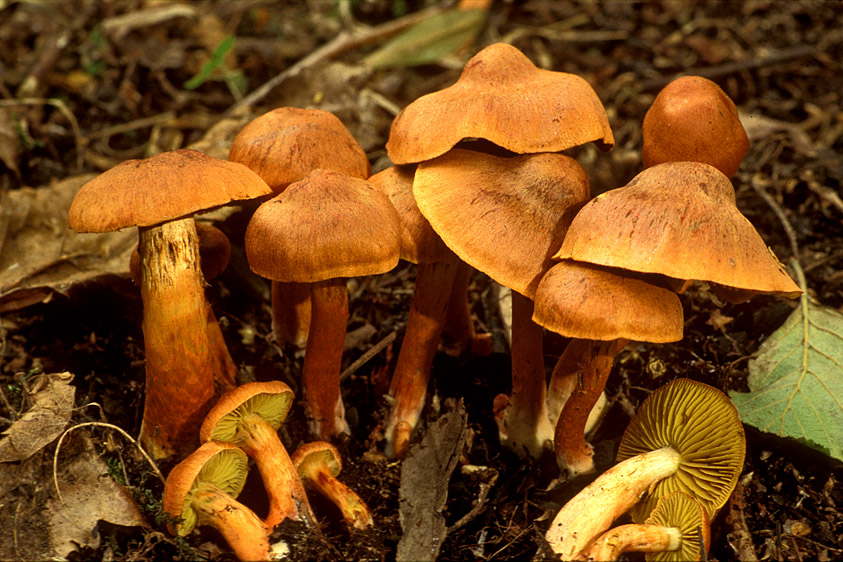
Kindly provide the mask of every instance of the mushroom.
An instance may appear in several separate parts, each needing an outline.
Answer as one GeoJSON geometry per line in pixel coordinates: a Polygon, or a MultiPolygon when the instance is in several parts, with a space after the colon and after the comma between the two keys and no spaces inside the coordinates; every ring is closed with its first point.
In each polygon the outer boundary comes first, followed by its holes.
{"type": "Polygon", "coordinates": [[[287,518],[312,523],[314,519],[302,484],[286,450],[278,437],[277,431],[289,412],[294,396],[292,390],[280,380],[244,384],[223,394],[204,420],[200,430],[201,442],[219,441],[233,444],[243,449],[256,463],[269,499],[269,511],[264,522],[270,530],[287,518]]]}
{"type": "Polygon", "coordinates": [[[617,527],[606,532],[595,540],[582,554],[580,558],[584,560],[605,561],[615,561],[623,552],[645,552],[647,562],[694,562],[703,559],[708,551],[710,540],[710,523],[705,508],[693,497],[683,492],[678,491],[659,499],[653,511],[643,524],[628,524],[617,527]]]}
{"type": "Polygon", "coordinates": [[[68,225],[78,232],[105,232],[138,226],[140,262],[140,286],[144,309],[143,325],[146,368],[145,404],[140,438],[144,447],[156,458],[186,454],[194,448],[197,427],[215,399],[214,378],[225,379],[226,375],[213,373],[222,364],[215,359],[209,341],[208,324],[209,318],[203,278],[199,266],[198,238],[194,224],[193,214],[235,202],[271,194],[265,182],[245,166],[213,158],[193,150],[181,149],[142,160],[128,160],[84,184],[75,197],[68,212],[68,225]]]}
{"type": "Polygon", "coordinates": [[[760,293],[796,298],[801,292],[749,222],[736,207],[734,190],[728,177],[711,165],[697,162],[668,162],[645,169],[623,187],[606,192],[594,198],[577,213],[555,258],[569,259],[645,273],[659,274],[681,281],[706,281],[726,287],[739,301],[760,293]]]}
{"type": "Polygon", "coordinates": [[[613,147],[614,141],[605,111],[595,92],[585,80],[576,75],[539,69],[519,49],[504,43],[495,43],[483,49],[467,62],[457,82],[450,87],[421,97],[404,108],[393,121],[386,146],[390,160],[397,165],[422,162],[443,155],[465,139],[484,139],[516,154],[558,152],[593,141],[599,148],[607,150],[613,147]]]}
{"type": "MultiPolygon", "coordinates": [[[[333,114],[324,110],[281,107],[272,110],[254,119],[241,130],[232,142],[229,153],[229,160],[245,164],[263,178],[277,196],[289,185],[316,169],[330,169],[348,176],[366,179],[371,175],[371,167],[365,152],[338,118],[333,114]]],[[[273,335],[278,343],[287,342],[298,347],[305,347],[311,318],[310,286],[305,283],[285,283],[273,280],[271,286],[272,320],[273,335]]]]}
{"type": "Polygon", "coordinates": [[[553,429],[547,416],[545,395],[546,389],[541,327],[532,322],[533,305],[530,301],[542,276],[552,264],[551,257],[561,243],[574,212],[589,198],[588,180],[582,168],[569,156],[548,153],[503,157],[462,149],[453,149],[442,156],[418,165],[413,185],[413,191],[419,208],[441,238],[462,260],[513,290],[512,365],[512,393],[496,399],[501,438],[504,443],[519,454],[537,458],[551,445],[553,429]]]}
{"type": "Polygon", "coordinates": [[[346,421],[340,391],[339,376],[348,315],[347,277],[384,273],[398,264],[400,243],[400,221],[389,199],[367,181],[326,170],[316,170],[288,187],[280,194],[260,206],[254,214],[247,228],[245,242],[247,258],[253,271],[274,281],[311,283],[312,317],[303,366],[304,402],[310,434],[322,440],[350,431],[346,421]]]}
{"type": "MultiPolygon", "coordinates": [[[[195,222],[199,243],[200,267],[205,280],[210,281],[220,274],[227,266],[230,258],[231,247],[227,236],[220,230],[212,225],[200,222],[195,222]]],[[[216,385],[219,392],[223,392],[236,386],[237,368],[230,354],[212,307],[208,306],[207,328],[212,357],[219,363],[213,370],[216,385]]],[[[129,270],[134,283],[140,286],[140,255],[136,246],[130,257],[129,270]]]]}
{"type": "Polygon", "coordinates": [[[736,410],[725,394],[708,385],[688,379],[677,379],[654,391],[641,405],[624,434],[618,455],[619,463],[604,472],[566,504],[556,515],[545,536],[552,549],[565,560],[574,559],[619,517],[630,510],[644,497],[643,503],[632,512],[633,521],[642,521],[649,515],[659,498],[675,491],[681,491],[695,497],[712,516],[726,502],[734,487],[743,465],[745,450],[744,432],[736,410]]]}
{"type": "Polygon", "coordinates": [[[735,174],[749,148],[749,139],[741,123],[735,104],[717,84],[705,78],[697,76],[685,76],[672,81],[662,89],[645,115],[642,128],[643,151],[642,156],[644,167],[649,167],[666,162],[692,161],[705,163],[714,166],[729,178],[735,174]]]}
{"type": "Polygon", "coordinates": [[[179,536],[186,536],[197,526],[208,525],[220,532],[240,561],[274,560],[281,559],[282,555],[270,546],[269,537],[271,531],[253,511],[236,500],[245,483],[248,470],[248,458],[239,448],[226,443],[206,442],[173,468],[167,478],[163,494],[163,510],[180,521],[169,528],[172,533],[179,536]]]}
{"type": "MultiPolygon", "coordinates": [[[[536,288],[533,320],[541,326],[572,339],[558,361],[551,377],[577,380],[572,392],[565,402],[556,422],[554,445],[560,469],[572,476],[594,472],[593,452],[584,435],[590,413],[602,394],[615,357],[629,340],[661,343],[681,340],[683,330],[683,310],[678,297],[670,291],[629,276],[629,272],[614,270],[565,260],[550,268],[536,288]]],[[[551,386],[560,384],[552,379],[551,386]]]]}
{"type": "Polygon", "coordinates": [[[345,521],[351,528],[363,530],[373,526],[373,518],[364,501],[352,490],[336,478],[342,469],[342,461],[338,450],[330,443],[323,441],[318,441],[302,445],[293,453],[292,460],[302,480],[309,486],[313,487],[338,507],[345,521]]]}

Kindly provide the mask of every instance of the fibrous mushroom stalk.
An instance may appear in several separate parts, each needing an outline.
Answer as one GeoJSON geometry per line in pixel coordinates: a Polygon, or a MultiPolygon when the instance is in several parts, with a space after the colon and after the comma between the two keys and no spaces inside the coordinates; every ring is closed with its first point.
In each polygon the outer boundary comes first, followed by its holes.
{"type": "Polygon", "coordinates": [[[198,429],[216,397],[212,367],[215,363],[210,347],[208,332],[209,308],[204,292],[204,280],[199,265],[199,245],[193,218],[185,218],[150,227],[139,227],[140,286],[143,303],[143,325],[146,367],[145,405],[141,430],[141,442],[155,459],[177,454],[185,454],[192,449],[197,441],[198,429]]]}
{"type": "Polygon", "coordinates": [[[680,465],[681,456],[672,447],[663,448],[637,455],[619,463],[602,474],[566,504],[558,512],[545,536],[553,551],[565,560],[573,560],[600,534],[606,530],[621,515],[629,511],[655,483],[675,473],[680,465]]]}
{"type": "Polygon", "coordinates": [[[618,526],[603,534],[588,547],[578,559],[590,561],[615,561],[623,552],[652,552],[674,551],[680,548],[682,541],[682,534],[679,528],[654,525],[632,524],[618,526]]]}
{"type": "Polygon", "coordinates": [[[361,530],[371,527],[373,523],[373,518],[368,508],[361,498],[351,489],[331,474],[330,470],[323,464],[312,463],[303,467],[303,475],[312,486],[338,507],[345,521],[350,527],[361,530]]]}

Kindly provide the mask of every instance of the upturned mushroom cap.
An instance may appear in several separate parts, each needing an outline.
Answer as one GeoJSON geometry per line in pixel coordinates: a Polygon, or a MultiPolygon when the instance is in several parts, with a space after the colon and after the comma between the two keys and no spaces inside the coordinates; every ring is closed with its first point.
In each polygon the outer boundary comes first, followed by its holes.
{"type": "Polygon", "coordinates": [[[651,167],[639,174],[626,186],[603,193],[586,204],[575,217],[555,258],[569,259],[645,273],[656,273],[682,280],[710,281],[735,289],[796,298],[801,292],[751,224],[736,207],[734,190],[729,179],[713,166],[696,162],[670,162],[651,167]]]}
{"type": "Polygon", "coordinates": [[[404,108],[393,122],[386,146],[390,160],[396,164],[416,163],[442,155],[464,139],[484,139],[515,153],[557,152],[593,141],[600,149],[609,150],[614,141],[605,110],[595,92],[585,80],[576,75],[539,69],[515,47],[501,42],[485,48],[469,60],[457,82],[448,88],[423,96],[404,108]]]}
{"type": "Polygon", "coordinates": [[[165,152],[146,159],[124,161],[83,185],[77,193],[68,212],[68,226],[79,232],[107,232],[135,226],[152,226],[176,219],[183,218],[237,201],[257,198],[273,193],[259,176],[243,165],[214,158],[190,149],[180,149],[175,151],[165,152]]]}
{"type": "Polygon", "coordinates": [[[682,340],[683,328],[683,310],[678,296],[672,292],[624,274],[623,270],[607,270],[593,265],[564,260],[550,268],[540,282],[534,296],[535,305],[533,319],[536,323],[563,336],[604,341],[622,339],[660,343],[682,340]]]}
{"type": "Polygon", "coordinates": [[[749,148],[749,140],[740,120],[735,104],[717,84],[705,78],[697,76],[687,76],[676,79],[662,89],[645,116],[642,129],[643,148],[642,155],[644,166],[649,167],[666,162],[690,161],[707,163],[717,168],[724,174],[730,177],[735,174],[749,148]]]}
{"type": "Polygon", "coordinates": [[[282,282],[315,282],[329,279],[377,274],[391,270],[398,263],[400,243],[400,220],[389,199],[367,181],[326,170],[317,170],[291,185],[280,194],[260,206],[254,214],[246,230],[245,247],[251,269],[263,277],[282,282]]]}
{"type": "Polygon", "coordinates": [[[532,296],[542,276],[552,265],[551,257],[561,243],[574,211],[589,198],[588,180],[582,167],[570,157],[554,153],[530,154],[507,158],[469,150],[455,149],[435,159],[419,164],[413,185],[413,192],[419,208],[441,238],[462,260],[487,274],[496,281],[528,297],[532,296]]]}
{"type": "Polygon", "coordinates": [[[314,169],[330,169],[345,175],[366,179],[371,173],[370,163],[364,151],[340,120],[333,114],[324,110],[281,107],[270,111],[251,121],[237,134],[230,147],[229,160],[246,165],[266,181],[274,193],[279,193],[291,183],[297,181],[314,169]]]}
{"type": "Polygon", "coordinates": [[[247,414],[257,414],[267,421],[273,429],[277,430],[286,418],[292,404],[294,393],[286,384],[280,381],[264,381],[244,384],[224,393],[206,417],[200,429],[200,441],[214,440],[237,443],[238,421],[247,414]]]}
{"type": "Polygon", "coordinates": [[[655,390],[641,405],[623,435],[617,457],[619,462],[634,456],[668,446],[680,455],[679,466],[675,473],[652,486],[649,496],[632,511],[633,520],[640,522],[653,510],[659,498],[676,491],[681,491],[694,497],[705,507],[707,513],[713,514],[724,505],[734,488],[743,466],[745,451],[745,436],[737,411],[727,396],[717,389],[702,383],[682,378],[673,381],[655,390]]]}
{"type": "Polygon", "coordinates": [[[322,465],[328,468],[331,474],[336,477],[342,471],[342,461],[338,450],[331,443],[324,441],[317,441],[302,445],[291,455],[291,459],[294,465],[300,473],[305,469],[301,468],[307,465],[317,466],[322,465]]]}
{"type": "Polygon", "coordinates": [[[192,494],[201,484],[207,482],[215,485],[233,498],[237,498],[245,483],[248,472],[248,458],[245,453],[235,446],[228,443],[209,441],[201,446],[172,469],[168,476],[162,500],[163,510],[173,516],[182,519],[176,530],[179,536],[186,536],[195,528],[198,519],[197,514],[191,506],[192,494]]]}
{"type": "Polygon", "coordinates": [[[387,196],[397,211],[401,225],[401,241],[400,258],[415,264],[424,263],[450,262],[456,260],[456,256],[444,243],[419,210],[413,192],[414,169],[408,167],[393,166],[369,177],[369,181],[378,189],[387,196]]]}
{"type": "Polygon", "coordinates": [[[678,550],[667,551],[645,554],[647,562],[679,562],[697,560],[702,559],[702,553],[708,553],[710,541],[710,523],[708,513],[701,503],[692,496],[682,492],[676,491],[659,499],[650,516],[646,519],[645,524],[677,528],[681,533],[682,537],[680,546],[678,550]],[[701,535],[703,544],[699,544],[701,535]]]}

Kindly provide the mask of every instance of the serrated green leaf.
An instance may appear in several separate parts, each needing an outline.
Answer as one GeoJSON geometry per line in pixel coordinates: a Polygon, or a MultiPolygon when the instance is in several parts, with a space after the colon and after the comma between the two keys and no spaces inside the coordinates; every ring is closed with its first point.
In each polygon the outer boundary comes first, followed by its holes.
{"type": "Polygon", "coordinates": [[[749,393],[729,393],[738,411],[742,422],[782,437],[794,438],[837,459],[843,460],[843,314],[831,308],[812,304],[804,293],[800,305],[789,317],[786,322],[761,345],[758,357],[749,363],[749,393]]]}
{"type": "Polygon", "coordinates": [[[432,63],[471,44],[481,29],[488,11],[484,9],[461,9],[455,8],[437,14],[411,27],[391,40],[364,59],[365,64],[373,68],[406,67],[432,63]]]}

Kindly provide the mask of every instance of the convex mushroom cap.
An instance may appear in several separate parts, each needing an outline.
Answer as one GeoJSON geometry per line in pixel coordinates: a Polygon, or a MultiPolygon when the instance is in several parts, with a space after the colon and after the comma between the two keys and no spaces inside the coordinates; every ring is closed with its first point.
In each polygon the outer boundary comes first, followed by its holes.
{"type": "Polygon", "coordinates": [[[208,442],[201,446],[172,469],[166,481],[162,501],[162,510],[181,521],[170,531],[180,536],[187,536],[197,525],[210,525],[221,533],[240,560],[248,561],[274,559],[269,543],[269,531],[255,514],[248,508],[235,500],[244,486],[248,470],[248,459],[242,451],[234,446],[226,443],[208,442]]]}
{"type": "Polygon", "coordinates": [[[246,165],[263,178],[275,193],[279,193],[291,183],[297,181],[315,169],[330,169],[346,175],[366,179],[371,173],[370,163],[364,151],[340,120],[333,114],[324,110],[281,107],[270,111],[252,120],[235,137],[230,148],[229,159],[246,165]]]}
{"type": "Polygon", "coordinates": [[[670,162],[651,167],[635,176],[626,186],[606,192],[594,198],[579,211],[570,226],[556,258],[569,259],[645,273],[655,273],[682,280],[709,281],[748,294],[763,293],[795,298],[802,292],[768,248],[755,229],[736,207],[734,190],[729,179],[713,166],[697,162],[670,162]]]}
{"type": "Polygon", "coordinates": [[[685,76],[672,81],[658,94],[644,118],[642,129],[643,150],[642,157],[644,166],[649,167],[666,162],[692,161],[710,164],[729,177],[735,174],[749,148],[749,140],[740,120],[735,104],[717,84],[705,78],[697,76],[685,76]]]}
{"type": "Polygon", "coordinates": [[[502,43],[496,43],[483,49],[468,61],[458,81],[450,87],[421,97],[403,109],[394,120],[386,146],[390,160],[396,164],[416,163],[442,155],[464,139],[484,139],[515,153],[558,152],[593,141],[602,149],[611,149],[614,141],[605,110],[595,92],[585,80],[576,75],[539,69],[515,47],[502,43]]]}
{"type": "Polygon", "coordinates": [[[187,217],[238,201],[248,200],[272,194],[264,181],[247,167],[240,164],[214,158],[192,149],[180,149],[139,160],[127,160],[94,178],[81,188],[74,199],[68,213],[68,225],[78,232],[107,232],[135,226],[152,226],[176,219],[187,217]]]}
{"type": "Polygon", "coordinates": [[[413,184],[413,194],[422,213],[442,239],[462,260],[487,274],[499,283],[531,298],[542,276],[552,264],[552,256],[561,244],[574,213],[589,197],[589,185],[584,169],[573,159],[563,154],[549,153],[504,157],[462,149],[455,149],[435,159],[419,164],[413,184]]]}
{"type": "Polygon", "coordinates": [[[373,525],[372,516],[367,506],[357,494],[336,478],[342,470],[342,461],[339,451],[330,443],[323,441],[317,441],[301,445],[292,455],[292,461],[304,481],[315,488],[333,502],[339,509],[348,525],[357,529],[365,529],[373,525]]]}

